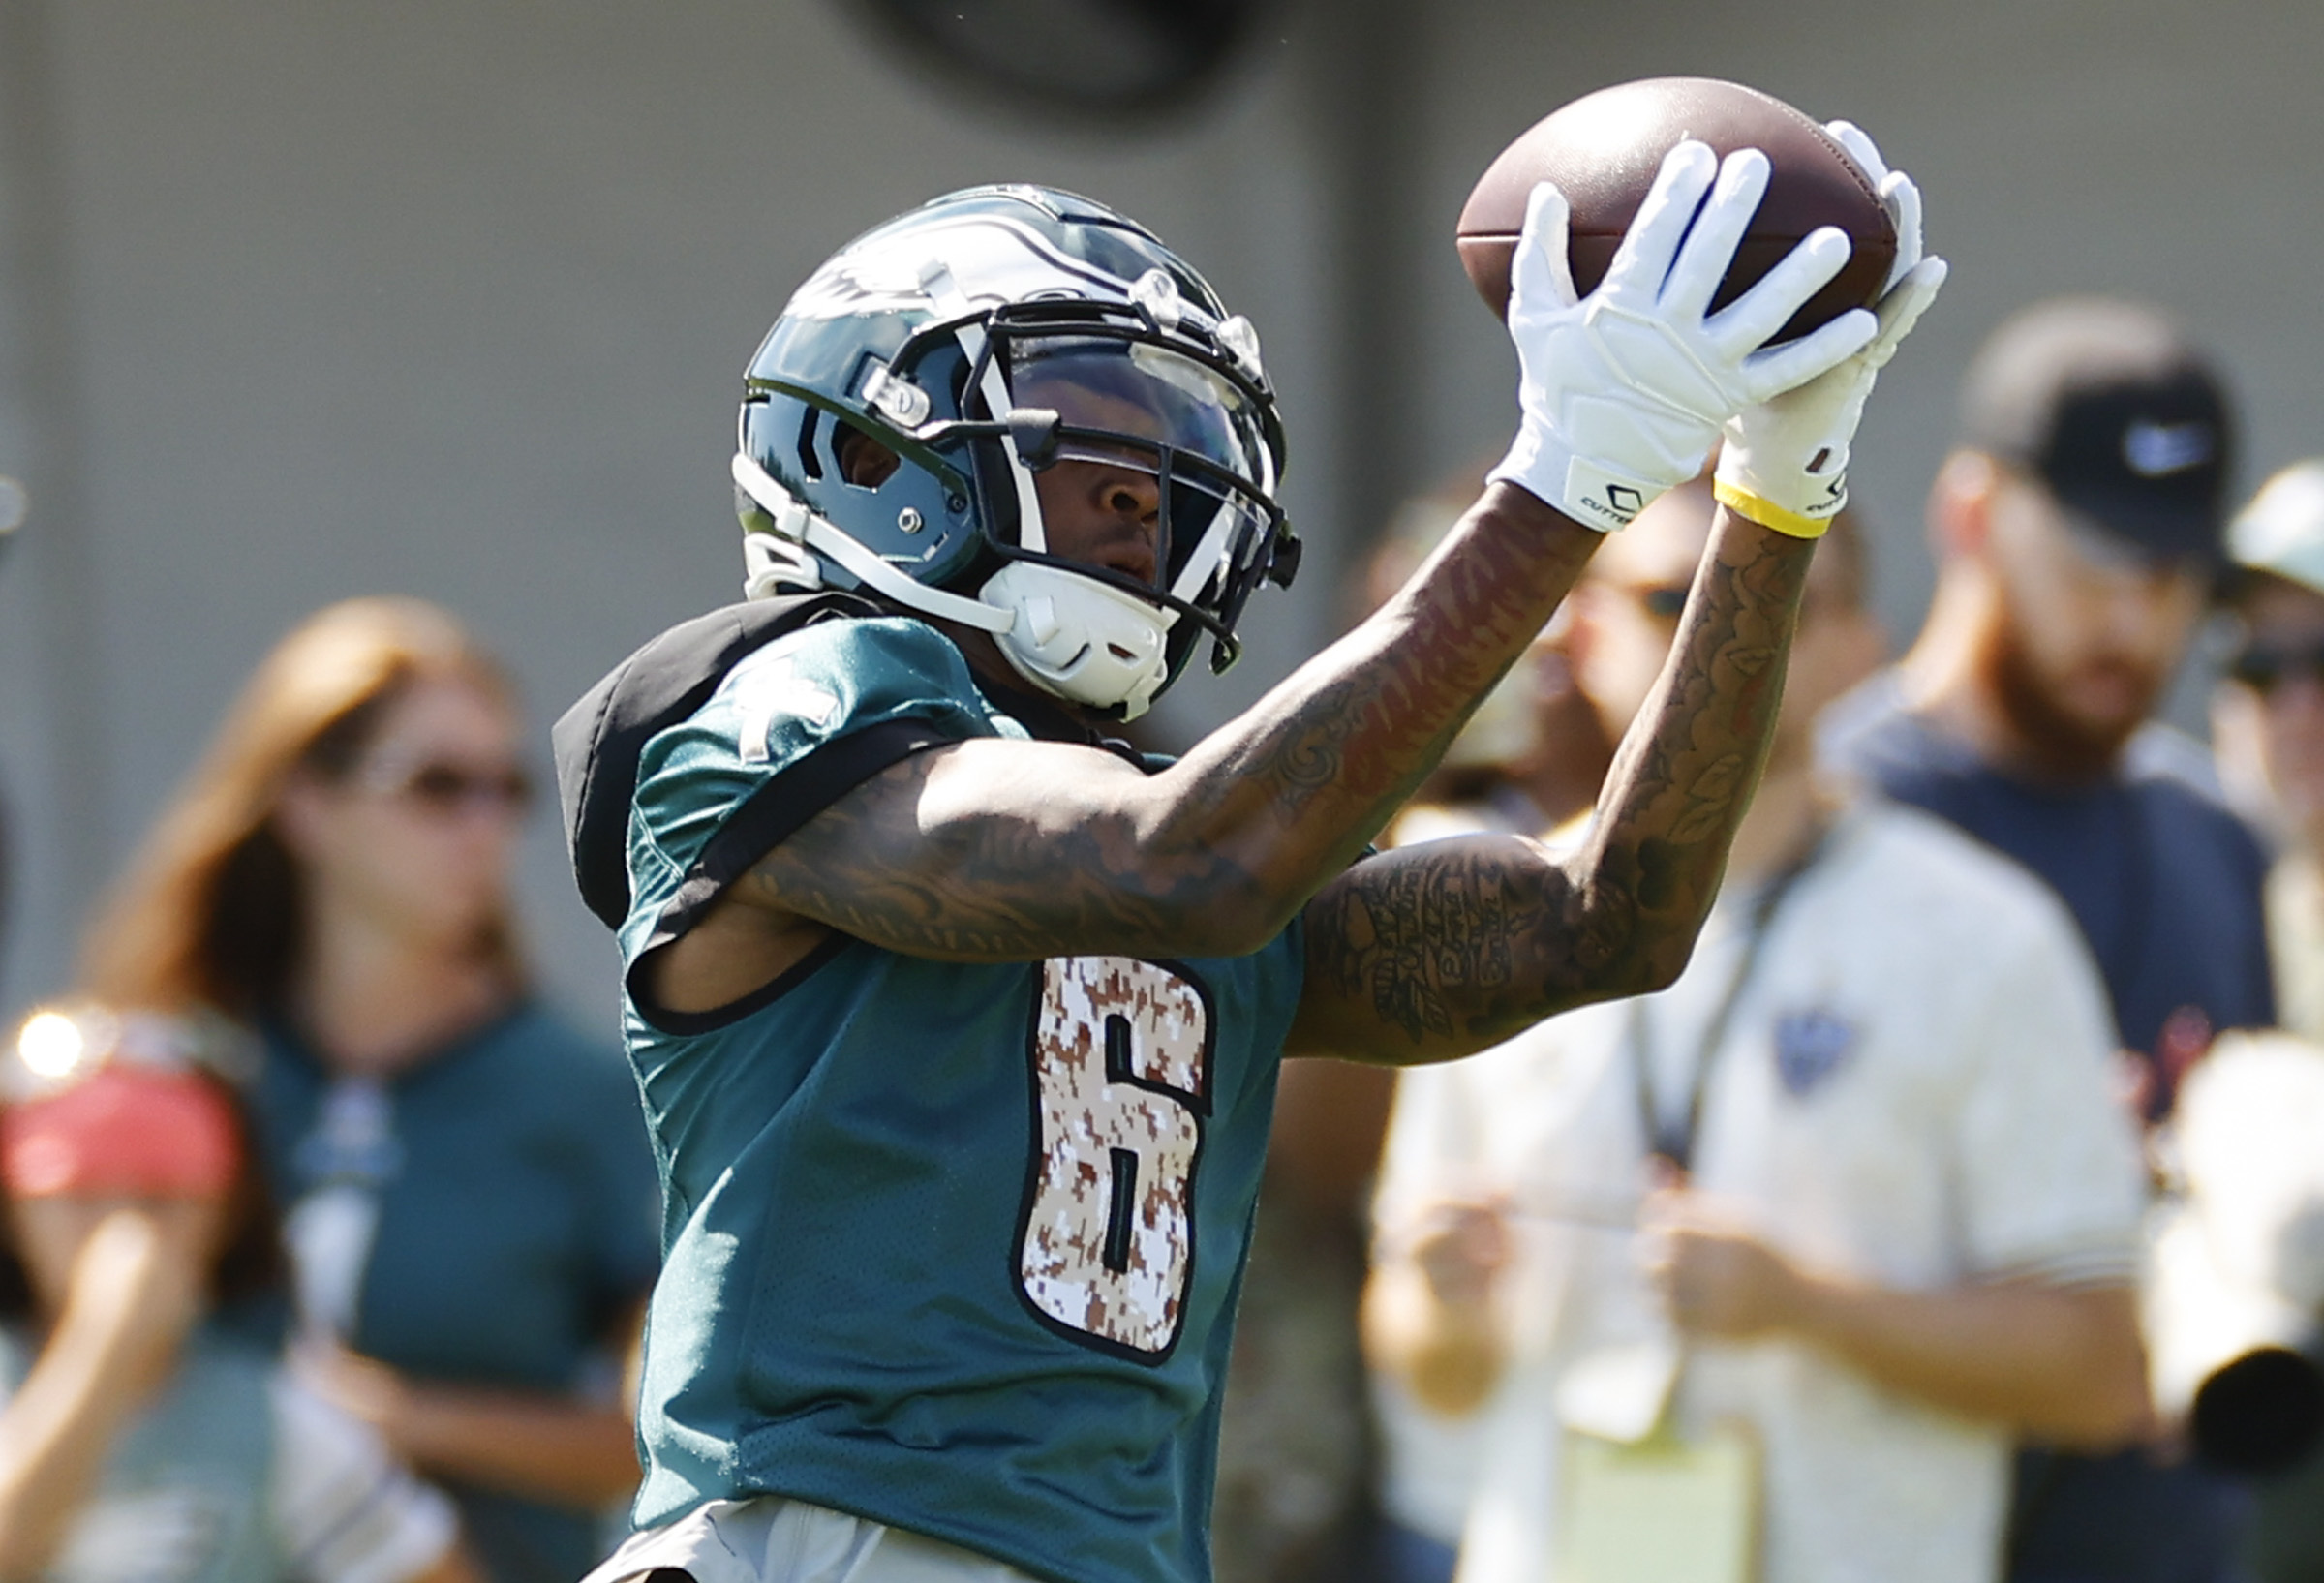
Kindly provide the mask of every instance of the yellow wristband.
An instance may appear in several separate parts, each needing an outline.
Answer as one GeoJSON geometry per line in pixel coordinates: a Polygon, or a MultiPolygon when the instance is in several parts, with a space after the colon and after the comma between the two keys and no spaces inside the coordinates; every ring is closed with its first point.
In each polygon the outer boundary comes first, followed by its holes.
{"type": "Polygon", "coordinates": [[[1717,501],[1737,514],[1772,531],[1800,539],[1811,540],[1821,537],[1829,528],[1830,517],[1818,518],[1788,510],[1722,479],[1714,479],[1714,494],[1717,501]]]}

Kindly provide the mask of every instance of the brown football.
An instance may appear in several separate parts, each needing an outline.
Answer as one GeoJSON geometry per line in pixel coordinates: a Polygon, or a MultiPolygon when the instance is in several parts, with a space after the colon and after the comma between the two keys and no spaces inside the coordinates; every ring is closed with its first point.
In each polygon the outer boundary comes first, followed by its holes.
{"type": "Polygon", "coordinates": [[[1849,263],[1773,339],[1789,340],[1876,298],[1896,255],[1895,228],[1863,171],[1819,123],[1774,97],[1739,84],[1700,77],[1660,77],[1609,86],[1568,104],[1532,127],[1499,155],[1476,184],[1458,220],[1456,242],[1464,269],[1496,318],[1507,313],[1513,257],[1533,186],[1545,179],[1558,184],[1571,207],[1570,259],[1575,289],[1584,295],[1598,285],[1668,149],[1689,137],[1704,142],[1722,156],[1746,146],[1761,149],[1772,165],[1768,189],[1713,303],[1721,308],[1758,280],[1802,238],[1819,227],[1836,226],[1849,234],[1853,248],[1849,263]]]}

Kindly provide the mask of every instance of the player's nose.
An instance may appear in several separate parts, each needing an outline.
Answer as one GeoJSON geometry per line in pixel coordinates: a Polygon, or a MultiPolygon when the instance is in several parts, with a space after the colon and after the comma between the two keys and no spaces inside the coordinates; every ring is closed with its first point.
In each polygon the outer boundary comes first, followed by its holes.
{"type": "Polygon", "coordinates": [[[1142,472],[1128,469],[1105,468],[1094,483],[1095,502],[1106,515],[1136,523],[1150,530],[1159,521],[1160,488],[1157,478],[1142,472]]]}
{"type": "Polygon", "coordinates": [[[1150,475],[1136,470],[1106,468],[1091,481],[1090,502],[1099,520],[1107,524],[1105,560],[1130,576],[1149,580],[1154,576],[1161,499],[1159,482],[1150,475]]]}

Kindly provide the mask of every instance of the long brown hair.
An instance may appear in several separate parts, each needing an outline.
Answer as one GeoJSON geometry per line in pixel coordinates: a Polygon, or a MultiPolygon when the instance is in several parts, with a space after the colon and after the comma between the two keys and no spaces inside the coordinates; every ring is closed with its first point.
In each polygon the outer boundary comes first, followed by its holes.
{"type": "MultiPolygon", "coordinates": [[[[392,704],[414,685],[444,680],[464,684],[513,707],[505,673],[444,610],[413,598],[365,597],[329,605],[292,629],[262,661],[229,712],[211,745],[109,898],[84,942],[82,986],[95,998],[117,1007],[177,1014],[205,1006],[245,1018],[279,1008],[302,960],[305,942],[305,876],[273,823],[285,783],[299,771],[338,779],[353,770],[392,704]]],[[[512,918],[498,907],[479,932],[476,951],[515,990],[524,981],[512,918]]]]}

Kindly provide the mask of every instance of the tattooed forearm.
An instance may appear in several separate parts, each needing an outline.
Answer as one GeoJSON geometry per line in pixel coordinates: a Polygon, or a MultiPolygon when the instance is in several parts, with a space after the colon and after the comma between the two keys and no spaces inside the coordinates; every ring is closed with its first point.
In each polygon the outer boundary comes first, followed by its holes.
{"type": "Polygon", "coordinates": [[[761,900],[890,949],[954,959],[1008,959],[1071,953],[1131,950],[1162,933],[1183,937],[1186,916],[1226,893],[1235,875],[1214,854],[1191,854],[1177,863],[1161,862],[1103,802],[1102,780],[1138,772],[1105,754],[1078,748],[988,743],[924,754],[893,767],[815,819],[760,861],[744,882],[761,900]],[[1033,774],[1022,791],[974,815],[926,816],[952,799],[946,776],[1022,776],[1021,758],[1033,760],[1033,774]]]}
{"type": "Polygon", "coordinates": [[[1418,578],[1370,620],[1283,684],[1245,715],[1191,752],[1180,768],[1220,794],[1265,797],[1284,830],[1338,831],[1344,858],[1371,838],[1432,767],[1480,699],[1544,624],[1599,542],[1513,486],[1495,486],[1418,578]]]}
{"type": "Polygon", "coordinates": [[[1493,486],[1419,576],[1386,607],[1159,776],[1147,777],[1088,750],[1025,744],[963,744],[896,767],[834,803],[759,863],[746,888],[758,903],[912,954],[980,959],[1031,958],[1066,950],[1202,954],[1252,949],[1280,929],[1380,829],[1432,766],[1470,712],[1551,615],[1600,539],[1512,486],[1493,486]]]}
{"type": "Polygon", "coordinates": [[[1412,1042],[1462,1039],[1490,1002],[1526,1000],[1523,979],[1538,977],[1539,964],[1529,959],[1537,919],[1565,912],[1556,895],[1563,878],[1531,842],[1480,837],[1448,840],[1374,859],[1330,889],[1310,912],[1309,970],[1342,993],[1368,1004],[1381,1022],[1399,1030],[1412,1042]]]}
{"type": "Polygon", "coordinates": [[[1361,864],[1323,893],[1309,911],[1309,988],[1295,1039],[1303,1048],[1401,1060],[1440,1058],[1485,1047],[1562,1008],[1665,985],[1682,968],[1716,891],[1729,843],[1756,783],[1780,701],[1787,651],[1811,547],[1723,517],[1661,683],[1619,750],[1588,839],[1572,857],[1556,861],[1532,842],[1495,837],[1428,844],[1361,864]]]}

